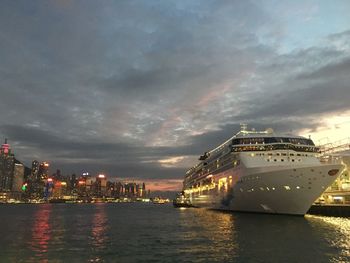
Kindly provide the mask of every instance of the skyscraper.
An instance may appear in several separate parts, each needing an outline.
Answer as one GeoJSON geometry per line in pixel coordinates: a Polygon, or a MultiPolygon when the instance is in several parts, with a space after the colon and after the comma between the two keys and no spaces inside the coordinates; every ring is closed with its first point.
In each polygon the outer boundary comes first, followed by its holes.
{"type": "Polygon", "coordinates": [[[12,190],[12,186],[14,173],[14,166],[15,160],[14,156],[11,152],[10,146],[7,142],[6,138],[4,144],[2,144],[0,151],[0,191],[10,191],[12,190]]]}
{"type": "Polygon", "coordinates": [[[39,162],[37,160],[33,160],[32,165],[31,171],[31,175],[30,177],[31,181],[36,181],[38,178],[39,166],[39,162]]]}
{"type": "Polygon", "coordinates": [[[96,184],[95,192],[97,197],[104,197],[106,195],[107,185],[107,180],[105,175],[103,174],[99,174],[96,178],[95,186],[96,184]]]}
{"type": "Polygon", "coordinates": [[[14,172],[12,187],[12,196],[16,199],[21,199],[22,193],[22,188],[24,181],[24,175],[25,167],[22,163],[15,159],[14,172]]]}
{"type": "Polygon", "coordinates": [[[47,162],[42,162],[39,167],[38,175],[38,179],[41,181],[46,180],[48,177],[49,163],[47,162]]]}

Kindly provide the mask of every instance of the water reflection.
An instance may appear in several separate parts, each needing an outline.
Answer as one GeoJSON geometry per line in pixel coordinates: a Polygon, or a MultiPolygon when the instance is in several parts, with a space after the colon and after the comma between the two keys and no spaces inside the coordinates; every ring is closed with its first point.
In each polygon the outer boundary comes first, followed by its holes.
{"type": "Polygon", "coordinates": [[[239,244],[239,258],[238,262],[305,262],[312,261],[315,255],[315,251],[317,252],[314,248],[318,247],[322,250],[322,247],[315,243],[312,234],[312,229],[307,222],[304,217],[246,213],[234,213],[235,221],[236,239],[239,244]]]}
{"type": "Polygon", "coordinates": [[[350,219],[312,216],[301,217],[220,212],[201,209],[175,209],[169,206],[156,206],[141,204],[130,204],[52,205],[48,204],[39,206],[7,207],[3,206],[0,215],[1,244],[0,262],[133,262],[298,262],[307,262],[311,261],[324,262],[350,262],[350,219]]]}
{"type": "Polygon", "coordinates": [[[334,262],[350,262],[350,219],[348,218],[331,217],[319,216],[315,216],[307,215],[306,218],[314,229],[314,231],[321,233],[325,241],[331,249],[337,253],[333,253],[331,260],[334,262]]]}
{"type": "Polygon", "coordinates": [[[29,242],[29,246],[34,253],[35,258],[41,258],[40,262],[47,262],[48,260],[47,251],[48,253],[49,242],[51,238],[51,233],[50,218],[52,207],[52,205],[40,205],[37,211],[34,215],[32,231],[32,237],[29,242]]]}
{"type": "Polygon", "coordinates": [[[201,209],[188,209],[184,210],[179,210],[180,216],[181,237],[183,244],[178,251],[184,255],[184,260],[196,258],[198,260],[204,260],[214,262],[227,262],[232,260],[237,256],[238,244],[236,241],[235,225],[234,218],[232,214],[218,212],[201,209]]]}
{"type": "Polygon", "coordinates": [[[196,261],[225,262],[308,262],[318,258],[320,262],[350,262],[350,219],[321,217],[300,217],[277,215],[238,213],[226,213],[201,209],[186,209],[178,211],[180,219],[180,231],[182,243],[178,250],[184,260],[196,259],[196,261]]]}
{"type": "Polygon", "coordinates": [[[100,255],[103,254],[104,250],[107,249],[108,243],[108,220],[106,212],[106,204],[100,203],[102,204],[96,204],[95,207],[95,212],[93,216],[91,228],[91,243],[93,252],[94,252],[91,259],[90,258],[90,262],[100,262],[102,259],[100,255]]]}

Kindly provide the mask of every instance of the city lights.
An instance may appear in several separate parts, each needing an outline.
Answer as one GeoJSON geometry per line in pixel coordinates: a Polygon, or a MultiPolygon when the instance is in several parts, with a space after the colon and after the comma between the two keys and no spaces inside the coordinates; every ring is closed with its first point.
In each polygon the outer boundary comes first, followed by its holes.
{"type": "Polygon", "coordinates": [[[24,184],[23,185],[21,189],[23,190],[21,191],[26,191],[28,184],[26,183],[24,184]]]}

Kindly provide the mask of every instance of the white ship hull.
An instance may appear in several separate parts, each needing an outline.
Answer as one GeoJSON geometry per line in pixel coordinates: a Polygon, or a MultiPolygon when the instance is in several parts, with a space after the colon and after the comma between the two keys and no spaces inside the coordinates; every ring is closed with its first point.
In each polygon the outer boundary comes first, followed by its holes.
{"type": "Polygon", "coordinates": [[[214,209],[237,211],[265,213],[283,214],[304,215],[308,210],[312,204],[322,193],[336,178],[340,173],[343,167],[341,164],[316,164],[318,165],[300,166],[275,166],[259,168],[255,168],[235,167],[218,173],[213,176],[213,184],[208,186],[199,187],[194,191],[187,192],[186,196],[193,206],[214,209]],[[217,182],[225,177],[227,181],[227,185],[221,185],[217,182]],[[334,170],[339,170],[337,174],[329,175],[329,171],[334,170]]]}

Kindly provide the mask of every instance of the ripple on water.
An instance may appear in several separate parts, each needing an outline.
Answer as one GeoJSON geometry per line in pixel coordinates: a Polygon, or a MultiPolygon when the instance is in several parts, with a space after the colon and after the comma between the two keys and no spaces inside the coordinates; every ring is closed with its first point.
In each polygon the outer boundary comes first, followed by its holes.
{"type": "Polygon", "coordinates": [[[159,206],[135,203],[133,204],[84,204],[58,205],[50,204],[26,206],[0,206],[0,232],[2,236],[0,243],[0,262],[307,262],[317,260],[317,262],[350,262],[350,219],[311,216],[301,217],[264,215],[235,213],[225,213],[200,209],[175,209],[169,205],[159,206]]]}

